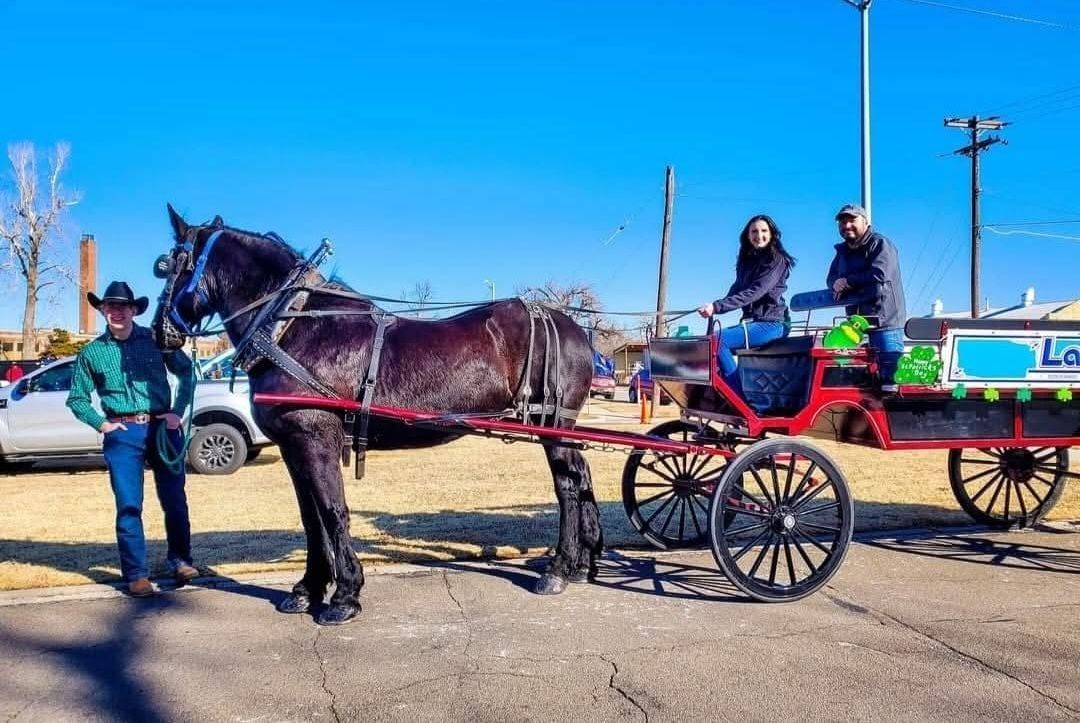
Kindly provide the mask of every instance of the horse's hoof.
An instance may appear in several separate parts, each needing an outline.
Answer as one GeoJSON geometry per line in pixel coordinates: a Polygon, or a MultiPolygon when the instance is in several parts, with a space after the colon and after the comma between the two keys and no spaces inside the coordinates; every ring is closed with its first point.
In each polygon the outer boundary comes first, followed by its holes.
{"type": "Polygon", "coordinates": [[[291,593],[277,603],[276,608],[279,612],[290,614],[306,613],[311,607],[311,601],[309,596],[291,593]]]}
{"type": "Polygon", "coordinates": [[[349,603],[347,604],[338,604],[329,606],[315,617],[315,622],[320,625],[328,626],[341,625],[349,622],[355,618],[361,610],[361,606],[357,603],[349,603]]]}
{"type": "Polygon", "coordinates": [[[545,573],[538,580],[534,588],[534,593],[541,595],[556,595],[561,593],[566,589],[567,581],[565,578],[549,573],[545,573]]]}
{"type": "Polygon", "coordinates": [[[583,567],[577,569],[566,579],[568,583],[577,584],[590,582],[590,571],[588,567],[583,567]]]}

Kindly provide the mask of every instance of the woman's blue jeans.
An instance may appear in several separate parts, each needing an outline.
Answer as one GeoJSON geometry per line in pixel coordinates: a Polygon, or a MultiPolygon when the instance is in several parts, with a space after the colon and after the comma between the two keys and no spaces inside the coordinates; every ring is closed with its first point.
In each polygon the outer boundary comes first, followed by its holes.
{"type": "Polygon", "coordinates": [[[718,361],[720,374],[731,388],[741,394],[741,387],[737,371],[737,364],[731,349],[757,348],[787,335],[787,327],[783,322],[773,321],[751,321],[722,329],[719,335],[718,361]]]}
{"type": "MultiPolygon", "coordinates": [[[[190,527],[185,489],[185,473],[171,471],[162,461],[157,449],[156,438],[158,426],[165,423],[161,420],[154,420],[148,424],[126,423],[127,429],[118,429],[104,436],[103,450],[116,503],[116,532],[123,578],[129,582],[149,575],[142,517],[144,478],[144,466],[148,461],[154,474],[157,495],[164,512],[168,548],[167,559],[171,565],[181,561],[192,564],[190,545],[190,527]]],[[[180,430],[169,430],[170,443],[179,449],[180,430]]]]}

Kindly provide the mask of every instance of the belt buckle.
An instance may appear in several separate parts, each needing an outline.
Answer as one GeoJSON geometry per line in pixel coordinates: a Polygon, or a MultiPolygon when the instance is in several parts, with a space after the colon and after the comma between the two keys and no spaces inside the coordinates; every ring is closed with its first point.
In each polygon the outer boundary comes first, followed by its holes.
{"type": "Polygon", "coordinates": [[[139,413],[132,416],[135,424],[148,424],[150,420],[150,415],[145,413],[139,413]]]}

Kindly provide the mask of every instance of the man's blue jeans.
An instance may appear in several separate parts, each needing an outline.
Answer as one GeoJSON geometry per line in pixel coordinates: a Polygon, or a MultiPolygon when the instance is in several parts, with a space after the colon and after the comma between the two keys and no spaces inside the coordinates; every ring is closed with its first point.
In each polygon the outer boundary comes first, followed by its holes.
{"type": "Polygon", "coordinates": [[[757,348],[787,335],[787,328],[783,322],[773,321],[750,321],[723,329],[719,336],[718,362],[720,374],[732,389],[741,393],[741,387],[737,371],[737,364],[731,349],[757,348]]]}
{"type": "MultiPolygon", "coordinates": [[[[116,531],[123,578],[129,582],[149,575],[142,517],[144,478],[144,463],[149,462],[154,475],[157,495],[164,512],[168,550],[168,561],[174,564],[181,561],[191,564],[190,527],[185,489],[185,474],[170,471],[162,461],[157,448],[156,440],[157,428],[165,421],[155,420],[148,424],[126,423],[127,429],[119,429],[105,435],[103,449],[116,504],[116,531]]],[[[174,448],[180,448],[180,430],[170,430],[168,434],[174,448]]]]}
{"type": "Polygon", "coordinates": [[[899,358],[904,352],[904,337],[902,328],[872,329],[868,336],[869,346],[877,351],[879,367],[880,382],[888,384],[893,382],[899,358]]]}

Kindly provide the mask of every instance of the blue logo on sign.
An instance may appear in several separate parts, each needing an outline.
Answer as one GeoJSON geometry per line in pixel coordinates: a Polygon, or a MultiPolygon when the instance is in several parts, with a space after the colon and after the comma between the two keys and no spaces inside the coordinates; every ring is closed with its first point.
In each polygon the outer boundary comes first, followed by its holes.
{"type": "Polygon", "coordinates": [[[1043,340],[1038,368],[1050,369],[1073,368],[1080,368],[1080,340],[1074,339],[1056,339],[1052,337],[1043,340]]]}

